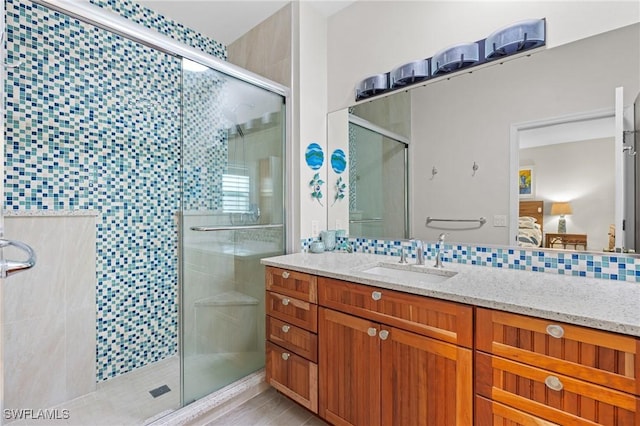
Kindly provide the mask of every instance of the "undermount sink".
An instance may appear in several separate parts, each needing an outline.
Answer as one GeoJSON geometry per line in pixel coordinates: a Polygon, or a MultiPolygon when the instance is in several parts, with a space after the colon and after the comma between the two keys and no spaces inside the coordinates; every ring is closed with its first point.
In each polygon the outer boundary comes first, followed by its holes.
{"type": "Polygon", "coordinates": [[[363,273],[392,278],[404,279],[428,283],[438,283],[443,282],[456,275],[457,272],[448,270],[415,265],[392,264],[386,263],[378,263],[377,265],[368,267],[359,271],[363,273]]]}

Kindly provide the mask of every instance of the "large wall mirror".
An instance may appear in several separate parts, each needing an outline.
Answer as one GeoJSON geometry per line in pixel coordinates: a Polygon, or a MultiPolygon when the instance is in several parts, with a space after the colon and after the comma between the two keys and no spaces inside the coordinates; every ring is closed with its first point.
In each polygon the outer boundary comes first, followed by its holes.
{"type": "MultiPolygon", "coordinates": [[[[609,241],[613,234],[624,235],[624,248],[635,248],[634,225],[638,216],[635,175],[639,155],[633,156],[638,135],[632,131],[640,113],[634,113],[633,105],[640,89],[639,23],[551,49],[540,49],[522,57],[429,82],[368,101],[358,103],[347,110],[332,112],[328,118],[329,152],[339,149],[353,153],[353,136],[349,130],[349,117],[355,116],[406,139],[408,143],[408,181],[406,187],[409,224],[408,234],[380,235],[389,238],[415,237],[429,241],[446,231],[449,241],[469,244],[516,245],[596,251],[617,247],[609,241]],[[615,135],[616,90],[619,86],[625,89],[618,102],[624,111],[625,137],[615,135]],[[537,232],[525,231],[531,224],[521,223],[520,216],[533,217],[541,230],[532,243],[516,242],[520,238],[537,232]],[[623,168],[628,179],[621,183],[623,168]],[[561,217],[565,228],[558,226],[561,217]]],[[[347,228],[350,236],[361,236],[362,227],[351,226],[358,212],[349,211],[349,201],[328,206],[328,227],[347,228]]],[[[356,191],[367,182],[359,182],[354,186],[348,179],[358,174],[346,171],[341,177],[346,187],[356,191]]],[[[338,176],[329,168],[328,183],[335,181],[338,176]]],[[[347,157],[347,169],[359,159],[347,157]]],[[[397,210],[389,213],[396,216],[400,214],[397,210]]]]}

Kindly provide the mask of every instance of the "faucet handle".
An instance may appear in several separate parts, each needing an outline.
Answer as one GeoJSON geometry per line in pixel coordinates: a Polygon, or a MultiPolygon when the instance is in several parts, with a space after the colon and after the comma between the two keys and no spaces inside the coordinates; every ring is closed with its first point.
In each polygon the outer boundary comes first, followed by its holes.
{"type": "Polygon", "coordinates": [[[406,256],[405,251],[403,247],[400,247],[400,259],[398,263],[403,264],[407,264],[406,256]]]}

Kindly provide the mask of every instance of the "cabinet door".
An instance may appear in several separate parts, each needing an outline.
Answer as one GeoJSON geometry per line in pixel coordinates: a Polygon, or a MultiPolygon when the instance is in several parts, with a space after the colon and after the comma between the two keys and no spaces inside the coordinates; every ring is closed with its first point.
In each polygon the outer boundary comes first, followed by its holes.
{"type": "Polygon", "coordinates": [[[378,336],[379,324],[324,308],[319,308],[319,396],[320,416],[335,425],[380,426],[380,340],[378,336]]]}
{"type": "Polygon", "coordinates": [[[266,366],[265,371],[267,383],[314,413],[318,413],[318,370],[317,365],[282,348],[267,341],[266,348],[266,366]]]}
{"type": "Polygon", "coordinates": [[[468,349],[395,328],[383,327],[379,335],[383,340],[381,349],[382,425],[431,425],[435,426],[458,425],[471,425],[473,413],[472,351],[468,349]]]}

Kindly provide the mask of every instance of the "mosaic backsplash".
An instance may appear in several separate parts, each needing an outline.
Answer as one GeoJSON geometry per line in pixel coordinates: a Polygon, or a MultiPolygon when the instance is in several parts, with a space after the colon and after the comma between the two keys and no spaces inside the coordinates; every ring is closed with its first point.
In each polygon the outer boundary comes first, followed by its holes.
{"type": "MultiPolygon", "coordinates": [[[[445,244],[443,261],[466,264],[538,272],[543,272],[574,276],[633,282],[640,282],[640,258],[629,257],[622,254],[601,254],[509,248],[503,248],[445,244]]],[[[337,237],[338,246],[345,241],[353,247],[354,252],[395,256],[399,256],[402,249],[409,258],[416,258],[416,243],[411,241],[383,240],[360,238],[343,238],[337,237]]],[[[426,243],[425,252],[427,259],[434,259],[437,248],[436,243],[426,243]]],[[[308,252],[310,244],[319,238],[307,238],[301,240],[301,248],[302,252],[308,252]]]]}
{"type": "MultiPolygon", "coordinates": [[[[5,82],[6,106],[5,210],[98,210],[97,243],[97,379],[104,380],[175,354],[177,350],[177,232],[175,213],[180,209],[181,177],[181,65],[178,59],[25,1],[7,0],[7,62],[22,65],[9,71],[5,82]]],[[[129,1],[95,2],[149,26],[173,33],[176,25],[139,8],[129,1]]],[[[216,191],[215,183],[205,190],[206,180],[215,181],[216,166],[203,178],[195,179],[201,165],[193,164],[192,174],[183,177],[190,185],[185,197],[194,208],[211,203],[210,198],[216,191]]],[[[207,134],[209,150],[201,161],[214,161],[213,146],[225,148],[226,137],[211,120],[203,133],[191,128],[191,138],[185,138],[185,142],[201,143],[198,135],[207,134]]],[[[193,37],[195,46],[209,45],[208,51],[224,58],[224,47],[200,37],[193,37]]],[[[186,148],[186,154],[198,157],[201,153],[186,148]]],[[[181,33],[185,42],[193,34],[186,30],[181,33]]],[[[192,81],[194,89],[206,83],[192,81]]],[[[206,110],[202,103],[193,107],[206,110]]],[[[227,156],[222,148],[221,159],[227,156]]]]}

